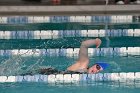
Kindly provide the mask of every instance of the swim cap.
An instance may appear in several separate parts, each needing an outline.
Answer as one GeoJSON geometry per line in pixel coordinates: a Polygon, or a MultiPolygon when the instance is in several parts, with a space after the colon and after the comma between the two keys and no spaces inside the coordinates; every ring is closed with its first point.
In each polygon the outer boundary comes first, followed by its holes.
{"type": "Polygon", "coordinates": [[[108,63],[100,62],[95,63],[99,65],[104,69],[102,70],[106,69],[109,65],[108,63]]]}

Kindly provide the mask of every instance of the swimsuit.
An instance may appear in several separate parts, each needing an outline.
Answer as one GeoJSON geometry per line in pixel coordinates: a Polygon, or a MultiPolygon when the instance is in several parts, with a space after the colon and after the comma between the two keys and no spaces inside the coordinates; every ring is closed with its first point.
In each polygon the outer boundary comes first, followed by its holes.
{"type": "Polygon", "coordinates": [[[29,75],[40,74],[44,75],[57,74],[79,74],[88,73],[83,69],[79,69],[76,71],[70,71],[68,70],[64,71],[60,71],[56,69],[52,68],[48,68],[44,69],[40,69],[35,71],[30,71],[24,74],[21,75],[29,75]]]}

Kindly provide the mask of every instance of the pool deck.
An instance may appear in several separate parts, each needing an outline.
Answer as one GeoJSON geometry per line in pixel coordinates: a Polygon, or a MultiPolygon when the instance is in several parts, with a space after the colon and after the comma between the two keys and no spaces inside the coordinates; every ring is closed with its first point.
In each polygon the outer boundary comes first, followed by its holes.
{"type": "Polygon", "coordinates": [[[52,6],[40,5],[19,5],[21,6],[17,5],[4,5],[0,6],[0,16],[22,15],[39,15],[37,16],[42,15],[121,15],[119,14],[124,15],[132,15],[130,14],[136,15],[140,15],[140,5],[78,5],[80,6],[74,5],[62,5],[54,6],[50,5],[52,6]]]}

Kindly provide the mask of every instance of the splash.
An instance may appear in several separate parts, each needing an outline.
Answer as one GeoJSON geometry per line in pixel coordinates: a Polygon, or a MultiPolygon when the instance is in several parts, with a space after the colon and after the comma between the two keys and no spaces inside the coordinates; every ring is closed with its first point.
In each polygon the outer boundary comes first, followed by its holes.
{"type": "Polygon", "coordinates": [[[120,72],[121,70],[121,68],[119,64],[118,64],[114,61],[109,61],[108,63],[110,64],[110,68],[111,70],[109,71],[116,72],[120,72]]]}
{"type": "Polygon", "coordinates": [[[21,68],[25,66],[26,65],[22,65],[25,63],[21,61],[23,61],[21,57],[18,56],[14,57],[13,55],[13,57],[3,61],[2,62],[0,65],[0,75],[8,75],[6,76],[10,75],[17,74],[21,72],[21,68]]]}
{"type": "Polygon", "coordinates": [[[24,57],[20,55],[15,55],[17,56],[13,55],[15,56],[9,57],[9,58],[2,61],[0,65],[0,75],[7,75],[5,76],[14,75],[20,75],[28,72],[32,70],[34,71],[39,68],[40,68],[40,63],[41,65],[44,60],[43,61],[42,57],[40,57],[36,60],[37,59],[33,56],[28,57],[24,57]]]}

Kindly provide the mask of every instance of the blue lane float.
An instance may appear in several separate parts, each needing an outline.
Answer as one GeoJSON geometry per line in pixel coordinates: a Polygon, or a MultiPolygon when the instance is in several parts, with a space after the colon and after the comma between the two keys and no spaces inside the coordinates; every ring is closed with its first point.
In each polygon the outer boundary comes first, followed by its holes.
{"type": "Polygon", "coordinates": [[[53,23],[68,22],[87,22],[102,23],[130,23],[134,21],[138,22],[134,19],[138,19],[133,17],[135,16],[129,15],[123,15],[121,16],[21,16],[5,17],[0,17],[1,18],[0,23],[26,23],[24,22],[33,23],[39,23],[48,22],[53,23]]]}
{"type": "Polygon", "coordinates": [[[110,29],[112,30],[108,29],[107,30],[101,29],[98,30],[96,28],[95,30],[90,29],[88,30],[41,30],[25,31],[0,31],[0,39],[53,39],[65,37],[108,37],[106,36],[111,37],[120,37],[124,36],[139,37],[140,35],[140,29],[110,29]]]}
{"type": "MultiPolygon", "coordinates": [[[[59,48],[57,49],[21,49],[5,50],[0,50],[0,56],[9,56],[13,55],[28,56],[67,56],[69,57],[78,56],[79,52],[79,49],[81,48],[66,48],[68,49],[64,48],[60,49],[59,48]]],[[[111,57],[116,56],[123,56],[136,55],[140,55],[140,47],[119,47],[121,48],[116,47],[114,48],[88,48],[88,52],[89,56],[113,56],[111,57]]]]}
{"type": "Polygon", "coordinates": [[[0,76],[0,80],[1,84],[3,82],[37,82],[52,83],[59,82],[63,83],[61,82],[66,83],[76,82],[93,81],[97,82],[100,81],[115,81],[124,82],[135,81],[139,82],[140,80],[140,72],[135,72],[137,73],[132,72],[124,73],[126,72],[123,72],[119,73],[106,73],[90,74],[57,74],[43,75],[37,74],[39,75],[34,75],[30,76],[32,75],[18,76],[0,76]]]}

